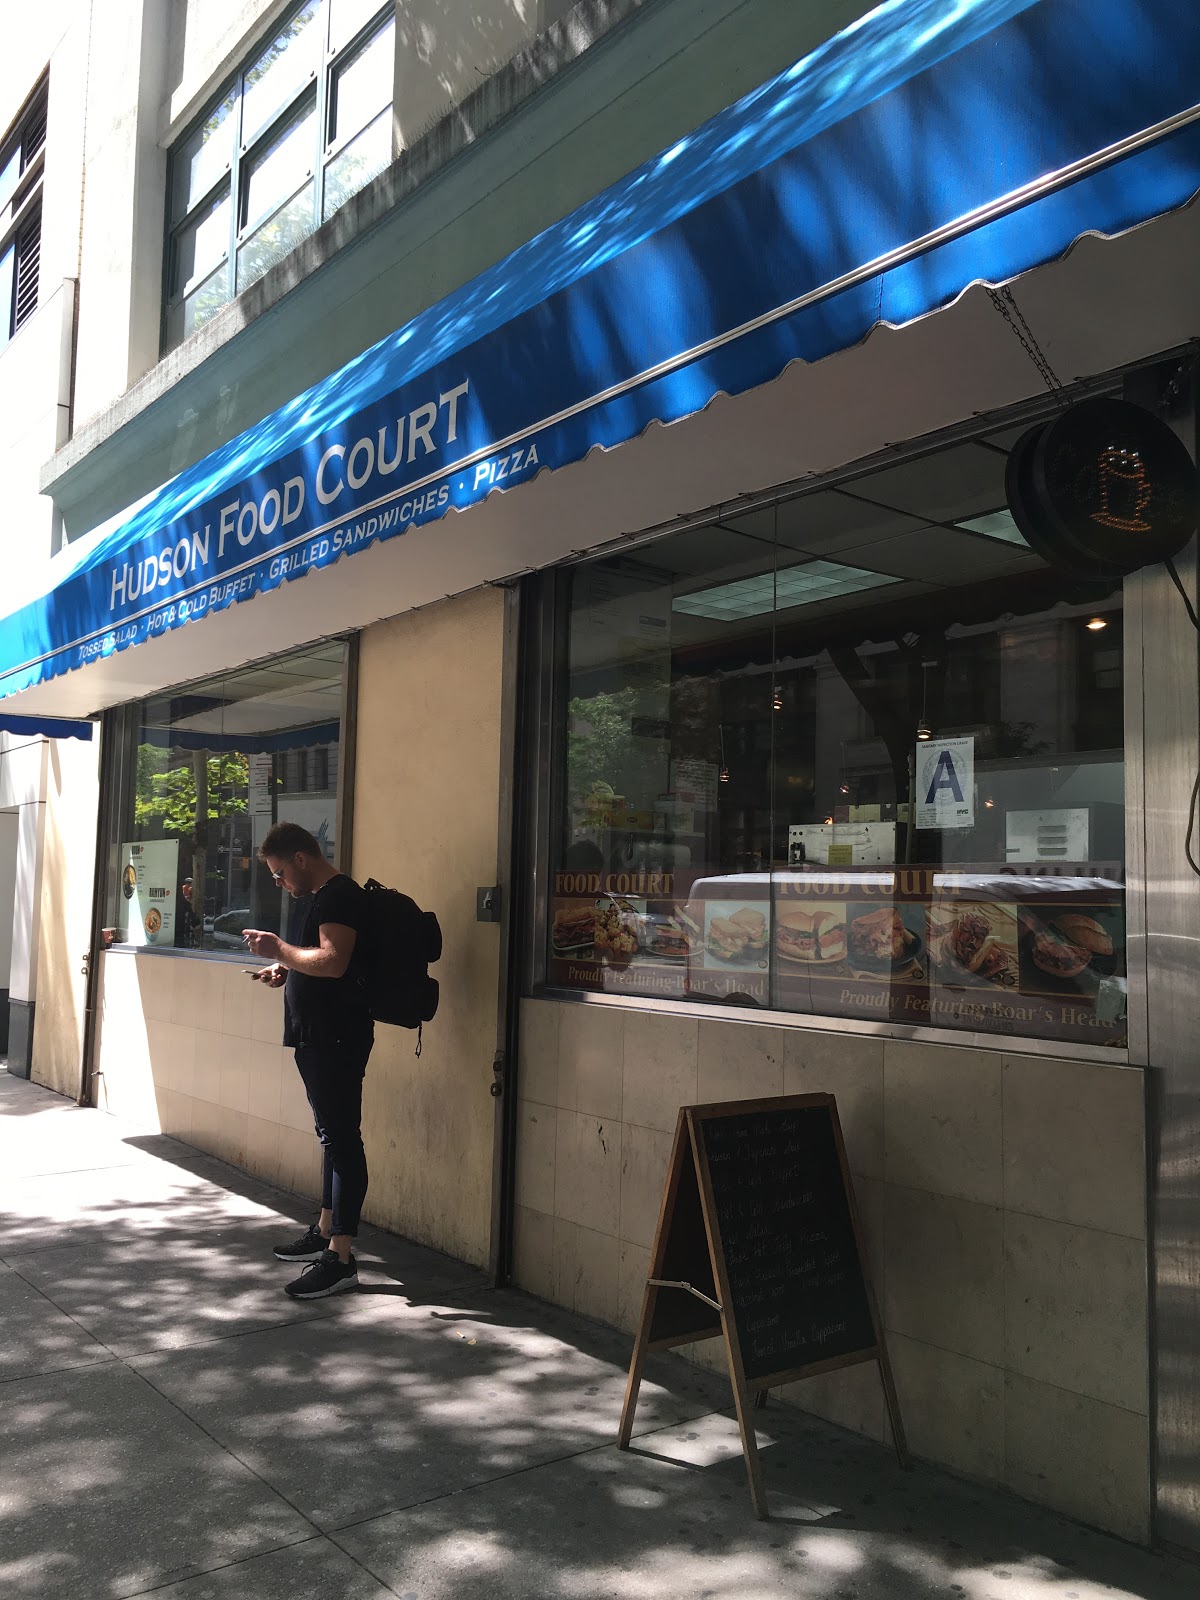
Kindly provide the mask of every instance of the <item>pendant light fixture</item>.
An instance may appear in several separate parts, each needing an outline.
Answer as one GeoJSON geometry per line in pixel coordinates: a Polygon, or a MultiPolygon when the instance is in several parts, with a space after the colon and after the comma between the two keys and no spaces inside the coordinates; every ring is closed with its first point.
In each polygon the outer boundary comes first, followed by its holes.
{"type": "Polygon", "coordinates": [[[930,667],[937,664],[933,661],[922,661],[922,703],[921,714],[916,731],[916,739],[921,742],[927,742],[932,739],[932,730],[927,719],[927,703],[928,671],[930,667]]]}

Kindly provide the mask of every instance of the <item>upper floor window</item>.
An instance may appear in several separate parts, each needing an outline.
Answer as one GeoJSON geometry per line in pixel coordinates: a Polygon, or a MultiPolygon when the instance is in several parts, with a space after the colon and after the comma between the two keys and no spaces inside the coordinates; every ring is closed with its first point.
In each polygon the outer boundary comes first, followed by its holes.
{"type": "Polygon", "coordinates": [[[174,146],[170,161],[164,345],[170,349],[197,330],[220,308],[266,272],[388,164],[391,154],[391,114],[394,78],[394,4],[367,0],[306,0],[286,17],[266,43],[259,42],[233,80],[224,84],[203,115],[174,146]]]}
{"type": "Polygon", "coordinates": [[[0,145],[0,349],[4,348],[17,330],[29,319],[38,304],[41,233],[41,196],[47,121],[48,85],[44,78],[31,96],[14,125],[0,145]]]}

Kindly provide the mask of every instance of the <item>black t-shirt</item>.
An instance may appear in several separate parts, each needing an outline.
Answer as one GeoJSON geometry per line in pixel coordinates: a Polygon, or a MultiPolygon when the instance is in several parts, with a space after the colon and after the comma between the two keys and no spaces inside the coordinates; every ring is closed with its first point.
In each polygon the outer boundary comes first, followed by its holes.
{"type": "MultiPolygon", "coordinates": [[[[284,1044],[291,1046],[303,1043],[361,1042],[373,1034],[373,1025],[360,979],[361,955],[357,939],[348,969],[341,978],[313,977],[289,969],[284,990],[285,1029],[284,1044]]],[[[331,923],[353,928],[361,940],[367,925],[367,898],[363,889],[350,877],[341,873],[328,880],[315,894],[296,902],[288,942],[302,948],[318,947],[320,925],[331,923]]]]}

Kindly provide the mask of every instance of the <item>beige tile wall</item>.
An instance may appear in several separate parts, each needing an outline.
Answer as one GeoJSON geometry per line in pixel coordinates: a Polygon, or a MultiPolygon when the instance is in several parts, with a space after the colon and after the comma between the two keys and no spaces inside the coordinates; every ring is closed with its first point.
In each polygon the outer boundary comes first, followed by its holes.
{"type": "Polygon", "coordinates": [[[282,994],[252,983],[237,962],[121,952],[102,956],[96,1103],[116,1114],[136,1119],[297,1193],[319,1199],[320,1153],[309,1108],[291,1051],[282,1047],[282,994]]]}
{"type": "MultiPolygon", "coordinates": [[[[820,1091],[836,1093],[910,1445],[919,1456],[996,1483],[1135,1540],[1146,1540],[1149,1527],[1148,1314],[1144,1177],[1145,1135],[1142,1073],[1126,1067],[574,1003],[528,1000],[522,1003],[516,1235],[516,1279],[535,1293],[632,1332],[640,1308],[678,1107],[686,1103],[820,1091]]],[[[888,1437],[877,1372],[866,1365],[788,1387],[787,1399],[880,1440],[888,1437]]],[[[714,1342],[691,1352],[707,1366],[722,1362],[714,1342]]]]}

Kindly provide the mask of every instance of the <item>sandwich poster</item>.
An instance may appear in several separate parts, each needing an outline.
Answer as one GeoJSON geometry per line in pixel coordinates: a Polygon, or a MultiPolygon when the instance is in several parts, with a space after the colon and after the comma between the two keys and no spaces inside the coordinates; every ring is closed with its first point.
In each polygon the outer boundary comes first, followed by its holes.
{"type": "Polygon", "coordinates": [[[1120,884],[1113,878],[1069,875],[1024,877],[986,869],[944,873],[926,867],[891,872],[776,882],[771,1004],[779,1009],[1066,1041],[1124,1045],[1126,1022],[1098,1002],[1102,989],[1125,976],[1124,917],[1120,884]]]}
{"type": "Polygon", "coordinates": [[[550,908],[548,980],[565,987],[669,999],[685,998],[690,950],[703,936],[701,927],[686,922],[686,913],[674,904],[672,874],[637,872],[629,873],[558,873],[550,908]]]}
{"type": "Polygon", "coordinates": [[[839,1018],[844,1017],[1063,1041],[1123,1045],[1127,1026],[1112,1004],[1126,974],[1123,894],[1118,871],[1061,864],[1032,876],[990,865],[943,871],[930,867],[796,870],[699,878],[688,883],[671,874],[643,874],[640,881],[591,878],[560,874],[550,910],[548,979],[552,985],[672,999],[693,998],[839,1018]]]}

